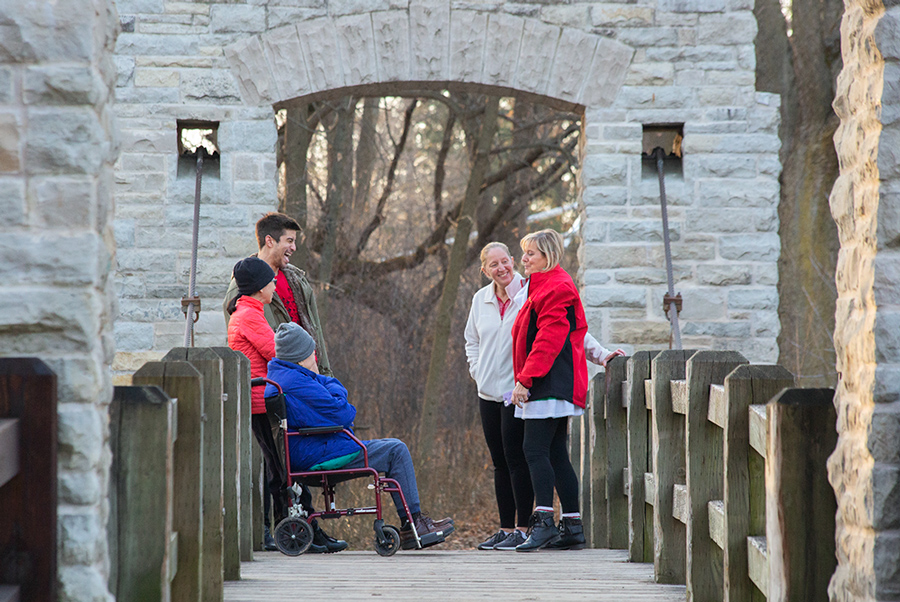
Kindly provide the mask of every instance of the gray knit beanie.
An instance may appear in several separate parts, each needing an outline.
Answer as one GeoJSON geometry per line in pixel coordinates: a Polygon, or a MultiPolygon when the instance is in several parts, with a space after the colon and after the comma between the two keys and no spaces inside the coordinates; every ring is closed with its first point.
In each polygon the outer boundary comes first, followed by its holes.
{"type": "Polygon", "coordinates": [[[315,341],[299,324],[292,322],[280,324],[275,333],[275,343],[276,357],[282,360],[296,363],[300,363],[307,358],[315,351],[316,345],[315,341]]]}

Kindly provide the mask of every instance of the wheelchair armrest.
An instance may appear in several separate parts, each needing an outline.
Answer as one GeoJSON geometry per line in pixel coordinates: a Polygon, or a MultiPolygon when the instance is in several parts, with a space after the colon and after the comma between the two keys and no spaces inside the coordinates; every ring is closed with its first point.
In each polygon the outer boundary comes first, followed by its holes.
{"type": "Polygon", "coordinates": [[[331,434],[341,432],[345,430],[343,426],[325,426],[321,427],[314,427],[295,429],[294,430],[297,434],[302,435],[331,434]]]}

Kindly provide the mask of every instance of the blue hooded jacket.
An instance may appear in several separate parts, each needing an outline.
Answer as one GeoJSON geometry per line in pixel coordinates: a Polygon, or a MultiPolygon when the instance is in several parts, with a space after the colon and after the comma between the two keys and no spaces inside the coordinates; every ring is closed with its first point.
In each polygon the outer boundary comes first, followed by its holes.
{"type": "MultiPolygon", "coordinates": [[[[280,384],[285,396],[288,426],[292,429],[328,426],[341,426],[350,430],[356,415],[356,408],[347,401],[347,389],[335,378],[317,374],[297,364],[275,358],[269,362],[267,378],[280,384]]],[[[295,436],[290,438],[291,471],[308,470],[314,465],[359,451],[360,447],[344,432],[325,435],[295,436]]],[[[265,397],[277,395],[277,391],[273,385],[266,384],[265,397]]]]}

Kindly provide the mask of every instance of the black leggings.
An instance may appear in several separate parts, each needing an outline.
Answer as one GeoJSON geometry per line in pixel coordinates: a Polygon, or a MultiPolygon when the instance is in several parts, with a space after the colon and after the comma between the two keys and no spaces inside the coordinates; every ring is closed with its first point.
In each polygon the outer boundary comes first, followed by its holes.
{"type": "Polygon", "coordinates": [[[525,421],[514,417],[515,406],[506,406],[501,402],[491,401],[479,398],[482,426],[494,468],[494,477],[495,491],[500,518],[500,527],[512,530],[518,517],[518,527],[527,527],[534,496],[531,484],[531,479],[523,451],[523,437],[525,421]]]}
{"type": "Polygon", "coordinates": [[[574,513],[579,511],[578,489],[578,480],[570,461],[567,446],[567,433],[568,417],[560,418],[532,419],[524,420],[524,453],[530,473],[537,506],[552,507],[554,484],[558,493],[563,513],[574,513]]]}

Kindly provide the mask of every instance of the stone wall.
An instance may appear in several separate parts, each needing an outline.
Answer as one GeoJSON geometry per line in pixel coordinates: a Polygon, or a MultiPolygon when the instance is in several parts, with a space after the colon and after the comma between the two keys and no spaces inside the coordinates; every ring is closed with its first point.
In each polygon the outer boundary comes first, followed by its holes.
{"type": "Polygon", "coordinates": [[[58,375],[59,509],[58,550],[59,600],[111,600],[106,584],[109,564],[105,527],[108,515],[107,488],[109,462],[107,406],[112,396],[109,366],[113,358],[114,252],[111,187],[117,142],[111,106],[115,71],[112,54],[118,23],[112,0],[59,0],[53,3],[5,2],[0,7],[0,276],[4,284],[0,293],[0,354],[7,356],[36,356],[44,360],[58,375]]]}
{"type": "Polygon", "coordinates": [[[198,289],[204,303],[197,333],[198,344],[222,344],[225,324],[217,307],[234,261],[255,249],[251,226],[264,211],[276,208],[273,103],[344,87],[410,80],[474,82],[528,91],[541,97],[578,103],[585,107],[582,181],[584,209],[581,282],[591,327],[606,343],[636,349],[666,345],[670,328],[660,308],[665,282],[656,179],[641,175],[642,123],[685,123],[683,175],[668,180],[677,288],[686,298],[682,320],[685,346],[738,349],[754,361],[776,361],[777,301],[778,98],[755,92],[752,0],[634,0],[615,2],[532,2],[383,0],[363,2],[341,0],[243,1],[216,3],[119,0],[122,29],[117,48],[117,112],[123,133],[123,151],[116,170],[119,317],[116,324],[117,368],[124,375],[182,340],[180,300],[187,287],[193,179],[176,177],[176,118],[220,121],[221,177],[204,181],[198,289]]]}
{"type": "Polygon", "coordinates": [[[900,155],[897,151],[900,131],[900,6],[885,10],[881,1],[847,0],[842,26],[843,67],[834,105],[842,123],[835,136],[841,171],[829,200],[842,242],[836,277],[838,294],[834,340],[840,377],[836,397],[839,443],[829,462],[829,476],[839,501],[836,534],[838,566],[829,586],[832,601],[867,600],[900,601],[900,334],[900,304],[897,294],[900,278],[900,155]]]}

